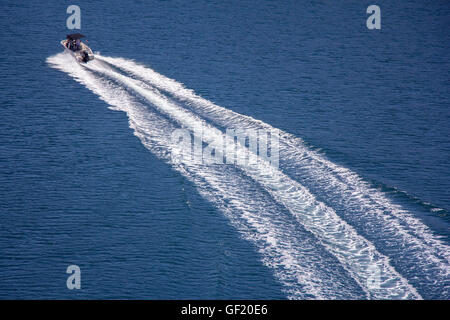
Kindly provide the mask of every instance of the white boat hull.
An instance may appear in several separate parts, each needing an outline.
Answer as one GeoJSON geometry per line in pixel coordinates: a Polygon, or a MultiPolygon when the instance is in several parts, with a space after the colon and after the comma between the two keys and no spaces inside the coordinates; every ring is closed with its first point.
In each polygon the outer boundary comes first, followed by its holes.
{"type": "Polygon", "coordinates": [[[65,49],[68,52],[79,62],[82,63],[86,63],[94,59],[94,55],[92,51],[86,44],[82,43],[80,43],[81,49],[76,51],[71,50],[67,48],[67,44],[68,40],[63,40],[62,39],[61,44],[65,49]]]}

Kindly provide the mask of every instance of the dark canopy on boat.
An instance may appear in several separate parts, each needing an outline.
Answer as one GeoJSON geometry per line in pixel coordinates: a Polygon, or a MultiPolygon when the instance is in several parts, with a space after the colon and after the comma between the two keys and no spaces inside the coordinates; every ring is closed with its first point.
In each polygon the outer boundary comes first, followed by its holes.
{"type": "Polygon", "coordinates": [[[80,39],[84,37],[85,37],[85,36],[79,33],[75,33],[73,34],[69,34],[67,35],[67,39],[74,40],[80,39]]]}

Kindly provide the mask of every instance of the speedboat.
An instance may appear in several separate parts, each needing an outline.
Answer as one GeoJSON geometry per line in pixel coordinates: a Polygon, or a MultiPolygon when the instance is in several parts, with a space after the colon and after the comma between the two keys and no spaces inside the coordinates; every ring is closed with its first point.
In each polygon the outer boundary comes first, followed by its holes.
{"type": "Polygon", "coordinates": [[[68,34],[66,39],[61,41],[61,45],[79,62],[87,63],[89,61],[93,60],[94,56],[91,48],[80,40],[86,36],[79,33],[72,34],[68,34]]]}

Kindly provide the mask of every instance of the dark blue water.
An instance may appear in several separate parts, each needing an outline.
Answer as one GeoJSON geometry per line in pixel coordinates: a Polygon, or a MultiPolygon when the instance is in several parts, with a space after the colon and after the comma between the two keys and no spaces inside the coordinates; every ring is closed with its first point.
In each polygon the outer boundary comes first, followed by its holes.
{"type": "MultiPolygon", "coordinates": [[[[293,159],[280,159],[280,169],[307,189],[392,261],[391,265],[424,298],[450,298],[449,264],[450,158],[450,5],[448,1],[378,1],[382,15],[382,30],[367,30],[365,9],[372,2],[346,1],[341,3],[285,1],[216,1],[80,2],[83,33],[89,36],[89,45],[104,56],[132,59],[181,83],[217,105],[260,120],[304,140],[304,145],[329,161],[358,175],[368,186],[426,226],[433,237],[442,236],[439,263],[431,256],[407,257],[415,248],[395,246],[387,241],[397,234],[390,229],[378,236],[372,235],[366,206],[358,206],[359,194],[341,195],[338,189],[325,190],[328,169],[323,168],[323,176],[306,176],[293,159]],[[448,273],[432,284],[438,263],[448,273]]],[[[249,298],[283,299],[291,296],[281,275],[289,274],[285,263],[280,270],[271,265],[274,255],[262,251],[258,241],[248,240],[262,230],[243,231],[228,217],[218,199],[206,196],[208,189],[179,172],[135,136],[126,114],[108,109],[110,105],[66,73],[51,67],[46,59],[63,51],[59,43],[69,31],[66,27],[66,3],[55,2],[3,1],[0,13],[2,53],[0,60],[1,109],[0,154],[0,298],[91,298],[200,299],[249,298]],[[82,269],[82,290],[67,290],[65,268],[74,263],[82,269]]],[[[305,285],[332,271],[350,291],[343,298],[363,298],[367,297],[343,261],[322,247],[312,231],[290,219],[288,209],[257,182],[245,177],[241,180],[250,200],[264,205],[255,211],[267,209],[276,224],[292,224],[298,236],[322,254],[316,261],[324,273],[311,274],[301,281],[299,298],[339,297],[339,291],[322,290],[330,295],[316,295],[305,285]]],[[[198,114],[212,124],[223,129],[221,119],[198,114]]],[[[242,207],[232,207],[233,215],[240,217],[242,207]]],[[[232,185],[223,201],[234,196],[232,185]]],[[[423,242],[423,246],[433,251],[435,245],[423,242]]],[[[231,170],[226,176],[242,177],[231,170]]]]}

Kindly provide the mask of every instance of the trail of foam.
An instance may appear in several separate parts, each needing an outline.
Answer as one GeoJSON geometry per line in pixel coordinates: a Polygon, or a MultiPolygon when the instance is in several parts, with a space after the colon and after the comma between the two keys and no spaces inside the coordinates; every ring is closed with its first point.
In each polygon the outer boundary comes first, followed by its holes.
{"type": "MultiPolygon", "coordinates": [[[[201,195],[219,207],[245,238],[255,244],[264,264],[272,269],[275,275],[285,287],[289,298],[296,299],[313,298],[317,299],[350,298],[363,298],[364,294],[357,284],[346,278],[345,272],[333,257],[329,256],[308,232],[300,229],[296,223],[279,212],[279,208],[264,194],[253,189],[250,181],[236,172],[232,166],[210,166],[187,163],[175,166],[172,162],[173,167],[196,185],[201,195]]],[[[170,151],[173,146],[169,134],[178,127],[163,117],[151,112],[130,95],[123,87],[115,85],[103,78],[97,76],[74,62],[72,57],[62,54],[47,58],[49,65],[67,73],[77,81],[99,96],[104,101],[110,105],[112,109],[126,112],[129,119],[129,124],[134,133],[149,150],[160,158],[170,163],[170,151]]]]}
{"type": "MultiPolygon", "coordinates": [[[[360,231],[366,237],[373,241],[388,254],[396,256],[396,263],[402,271],[414,279],[414,283],[427,287],[430,292],[436,293],[434,289],[434,283],[438,278],[444,288],[436,297],[449,297],[450,253],[449,247],[444,243],[424,224],[418,219],[398,205],[389,200],[384,193],[372,187],[355,173],[348,169],[333,163],[322,156],[306,147],[302,140],[287,133],[280,131],[280,163],[282,168],[292,173],[295,178],[303,184],[324,194],[325,201],[333,207],[342,207],[340,214],[360,231]]],[[[220,126],[227,127],[262,128],[268,130],[275,130],[271,126],[263,122],[221,107],[199,96],[176,81],[162,75],[147,67],[126,59],[100,56],[100,58],[110,64],[141,79],[185,103],[196,113],[220,126]]]]}
{"type": "MultiPolygon", "coordinates": [[[[307,189],[278,170],[262,161],[263,165],[255,167],[240,167],[243,172],[263,186],[272,196],[275,200],[284,205],[304,228],[313,234],[320,242],[341,264],[345,269],[365,291],[370,298],[421,298],[416,291],[390,264],[388,258],[377,251],[373,244],[362,237],[352,227],[339,217],[333,209],[318,201],[307,189]],[[370,281],[373,274],[367,270],[372,267],[381,271],[381,285],[379,289],[371,287],[370,281]]],[[[154,89],[137,80],[133,79],[97,64],[91,63],[89,68],[109,77],[120,84],[135,92],[177,122],[195,132],[201,128],[204,136],[210,141],[219,141],[222,137],[215,128],[171,101],[154,89]]],[[[238,154],[245,154],[247,150],[243,146],[238,147],[238,154]]],[[[262,159],[252,159],[255,164],[262,159]]],[[[258,157],[250,152],[250,157],[258,157]]]]}

